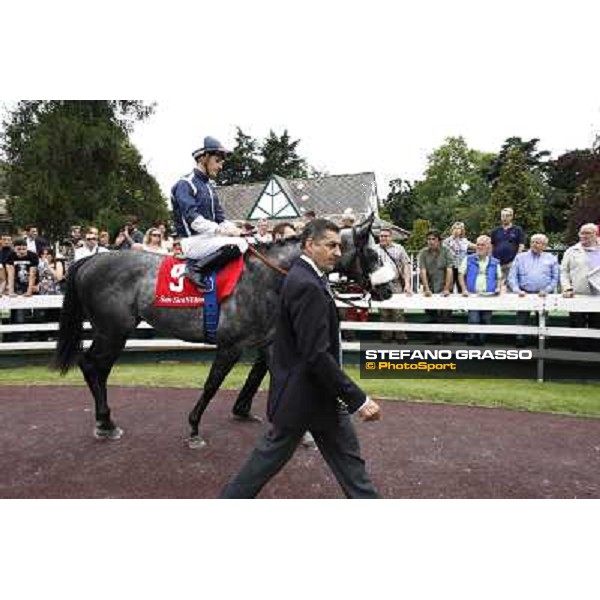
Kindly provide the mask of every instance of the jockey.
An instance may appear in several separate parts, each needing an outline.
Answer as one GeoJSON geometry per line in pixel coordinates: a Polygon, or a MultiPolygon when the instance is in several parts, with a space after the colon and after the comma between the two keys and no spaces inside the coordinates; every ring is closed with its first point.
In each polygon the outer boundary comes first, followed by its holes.
{"type": "Polygon", "coordinates": [[[174,221],[184,257],[188,259],[185,274],[192,282],[205,291],[209,285],[205,278],[208,273],[229,261],[243,254],[248,249],[248,243],[241,236],[242,230],[225,218],[224,212],[210,179],[215,180],[222,168],[225,157],[231,154],[214,137],[206,136],[202,147],[191,153],[196,162],[196,168],[188,175],[182,178],[172,187],[171,194],[174,221]]]}

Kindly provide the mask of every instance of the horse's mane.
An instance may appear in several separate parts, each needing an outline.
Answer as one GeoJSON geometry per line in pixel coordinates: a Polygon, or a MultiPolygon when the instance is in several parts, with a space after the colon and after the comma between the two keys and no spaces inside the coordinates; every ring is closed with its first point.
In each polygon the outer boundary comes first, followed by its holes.
{"type": "Polygon", "coordinates": [[[268,242],[257,242],[252,244],[255,249],[260,252],[268,251],[275,247],[283,247],[300,242],[301,236],[297,234],[281,239],[268,242]]]}

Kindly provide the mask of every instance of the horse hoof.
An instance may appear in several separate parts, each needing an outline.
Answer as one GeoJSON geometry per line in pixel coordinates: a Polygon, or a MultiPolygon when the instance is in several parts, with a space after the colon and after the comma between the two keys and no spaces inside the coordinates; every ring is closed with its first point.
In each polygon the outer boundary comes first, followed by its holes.
{"type": "Polygon", "coordinates": [[[193,437],[190,437],[187,442],[190,449],[200,449],[207,445],[207,444],[201,437],[197,436],[193,437]]]}
{"type": "Polygon", "coordinates": [[[249,413],[245,415],[233,413],[232,416],[232,420],[240,422],[249,423],[263,423],[263,419],[255,414],[249,413]]]}
{"type": "Polygon", "coordinates": [[[123,430],[120,427],[116,426],[112,429],[108,430],[97,427],[94,430],[94,436],[96,439],[100,439],[117,440],[121,438],[123,434],[123,430]]]}
{"type": "Polygon", "coordinates": [[[308,432],[304,434],[304,435],[301,442],[302,446],[309,449],[315,449],[316,447],[316,443],[314,440],[313,436],[309,433],[308,432]]]}

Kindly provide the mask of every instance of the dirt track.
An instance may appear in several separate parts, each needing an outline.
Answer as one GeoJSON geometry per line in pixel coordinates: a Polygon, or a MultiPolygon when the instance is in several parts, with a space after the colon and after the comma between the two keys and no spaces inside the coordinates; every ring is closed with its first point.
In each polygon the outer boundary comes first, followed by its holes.
{"type": "MultiPolygon", "coordinates": [[[[186,419],[198,393],[185,389],[111,387],[110,391],[113,416],[126,434],[117,442],[96,441],[92,436],[93,420],[92,403],[86,388],[49,386],[1,387],[0,392],[0,498],[214,498],[227,479],[238,469],[266,425],[239,424],[228,417],[235,393],[222,391],[208,408],[202,432],[210,445],[201,450],[189,450],[183,441],[187,434],[186,419]]],[[[463,407],[383,401],[384,420],[376,424],[357,424],[363,452],[376,486],[385,498],[600,498],[600,420],[463,407]]],[[[262,498],[340,498],[341,492],[317,451],[300,448],[290,463],[263,491],[262,498]]],[[[255,412],[264,414],[265,396],[260,395],[255,412]]]]}

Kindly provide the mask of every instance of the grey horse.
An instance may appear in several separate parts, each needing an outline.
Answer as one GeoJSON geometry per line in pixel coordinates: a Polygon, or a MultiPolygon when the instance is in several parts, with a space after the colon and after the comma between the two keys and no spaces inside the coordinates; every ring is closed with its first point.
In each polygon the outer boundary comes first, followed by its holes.
{"type": "MultiPolygon", "coordinates": [[[[128,338],[143,319],[159,332],[190,342],[204,342],[203,308],[158,308],[153,306],[157,274],[163,257],[152,253],[130,251],[101,254],[76,262],[69,270],[60,321],[58,341],[52,366],[63,374],[78,363],[95,401],[95,437],[117,440],[123,432],[112,419],[107,397],[107,379],[128,338]],[[92,344],[84,353],[82,346],[84,318],[90,319],[92,327],[92,344]]],[[[239,359],[244,348],[267,349],[272,339],[278,306],[278,294],[285,272],[301,252],[299,238],[291,238],[284,241],[257,246],[256,251],[247,253],[244,258],[244,270],[232,295],[222,304],[216,338],[217,352],[200,397],[189,416],[190,447],[202,447],[205,443],[198,432],[202,415],[227,375],[239,359]]],[[[338,270],[372,293],[374,299],[388,299],[392,293],[390,282],[373,276],[382,266],[377,254],[369,243],[373,216],[355,228],[355,246],[351,253],[342,256],[338,270]]],[[[247,393],[244,399],[237,411],[249,410],[247,393]]]]}

